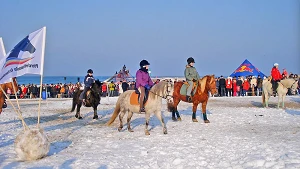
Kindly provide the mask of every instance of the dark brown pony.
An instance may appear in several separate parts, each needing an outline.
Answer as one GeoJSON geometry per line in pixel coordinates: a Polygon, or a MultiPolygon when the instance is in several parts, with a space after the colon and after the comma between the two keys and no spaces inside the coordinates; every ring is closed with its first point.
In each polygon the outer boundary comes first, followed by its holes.
{"type": "MultiPolygon", "coordinates": [[[[6,92],[8,88],[10,88],[12,92],[13,95],[14,93],[13,86],[15,90],[18,90],[18,86],[16,78],[12,78],[12,82],[5,83],[0,85],[5,92],[6,92]]],[[[5,100],[5,96],[0,88],[0,113],[1,115],[3,105],[4,105],[5,100]]]]}
{"type": "MultiPolygon", "coordinates": [[[[87,94],[86,99],[87,97],[85,107],[93,107],[94,113],[94,115],[93,119],[98,119],[97,111],[97,107],[99,104],[101,99],[100,97],[101,93],[101,89],[102,83],[98,80],[96,80],[94,84],[93,82],[91,89],[85,94],[87,94]]],[[[77,108],[76,112],[75,117],[79,119],[83,119],[82,118],[80,114],[80,109],[82,105],[82,101],[80,99],[79,101],[80,94],[84,91],[82,90],[78,90],[74,93],[73,98],[71,113],[72,112],[74,111],[76,106],[77,106],[77,108]]]]}
{"type": "MultiPolygon", "coordinates": [[[[217,92],[215,80],[214,75],[207,75],[197,81],[197,88],[195,93],[192,97],[193,108],[192,121],[195,122],[199,122],[196,118],[196,113],[197,107],[199,103],[202,103],[202,108],[203,118],[205,123],[209,123],[209,121],[207,118],[206,111],[206,107],[209,97],[209,92],[213,95],[217,92]]],[[[185,95],[180,95],[180,90],[183,84],[183,82],[176,82],[174,85],[174,91],[173,95],[174,105],[174,109],[172,112],[172,118],[175,122],[177,120],[181,121],[181,118],[177,109],[177,107],[180,101],[188,102],[185,95]],[[177,118],[175,116],[176,114],[177,118]]]]}

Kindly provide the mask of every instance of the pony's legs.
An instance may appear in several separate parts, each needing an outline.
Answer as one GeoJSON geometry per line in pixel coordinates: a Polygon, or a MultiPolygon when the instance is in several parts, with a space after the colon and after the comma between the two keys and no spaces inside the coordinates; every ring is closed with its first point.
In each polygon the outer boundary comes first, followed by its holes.
{"type": "Polygon", "coordinates": [[[163,133],[166,134],[167,134],[167,129],[163,118],[162,115],[161,111],[156,111],[155,114],[156,116],[160,121],[163,128],[163,133]]]}
{"type": "Polygon", "coordinates": [[[121,131],[123,127],[123,122],[122,121],[125,114],[124,110],[123,112],[122,110],[119,116],[120,124],[118,128],[118,131],[121,131]]]}
{"type": "Polygon", "coordinates": [[[146,111],[145,116],[146,121],[145,124],[145,135],[150,135],[149,130],[148,132],[148,127],[150,119],[150,113],[146,111]]]}
{"type": "Polygon", "coordinates": [[[206,109],[207,101],[203,103],[202,104],[202,109],[203,119],[205,123],[210,123],[210,122],[207,118],[206,109]]]}
{"type": "Polygon", "coordinates": [[[93,106],[94,111],[94,115],[93,119],[98,119],[97,110],[97,104],[94,108],[93,106]]]}
{"type": "Polygon", "coordinates": [[[172,120],[174,121],[178,121],[176,120],[181,121],[181,118],[177,109],[177,107],[180,101],[179,99],[175,99],[173,100],[174,104],[173,102],[174,106],[174,110],[172,112],[172,120]],[[176,117],[177,115],[177,119],[176,117]]]}
{"type": "Polygon", "coordinates": [[[282,109],[286,108],[285,107],[284,103],[286,95],[283,95],[282,98],[282,109]]]}
{"type": "Polygon", "coordinates": [[[133,132],[133,130],[131,128],[130,124],[132,116],[133,116],[133,112],[129,111],[128,110],[127,121],[127,128],[129,132],[133,132]]]}
{"type": "Polygon", "coordinates": [[[77,104],[76,114],[75,117],[79,119],[83,119],[82,118],[80,114],[81,103],[82,104],[81,102],[77,104]]]}
{"type": "Polygon", "coordinates": [[[193,105],[193,109],[192,120],[194,122],[198,122],[198,120],[196,118],[196,113],[198,104],[194,103],[193,105]]]}
{"type": "Polygon", "coordinates": [[[282,99],[282,97],[279,93],[278,95],[278,101],[277,108],[280,108],[280,104],[282,99]]]}

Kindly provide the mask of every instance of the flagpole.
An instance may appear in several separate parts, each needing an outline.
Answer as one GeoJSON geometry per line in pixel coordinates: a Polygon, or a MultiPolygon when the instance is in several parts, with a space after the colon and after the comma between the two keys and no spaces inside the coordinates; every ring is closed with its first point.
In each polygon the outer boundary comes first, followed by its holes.
{"type": "Polygon", "coordinates": [[[9,98],[6,93],[3,89],[1,85],[0,84],[0,88],[2,92],[6,97],[9,102],[12,106],[19,118],[22,122],[23,128],[24,126],[24,131],[27,129],[29,129],[24,120],[20,112],[18,111],[20,110],[17,110],[9,98]]]}
{"type": "Polygon", "coordinates": [[[18,108],[20,111],[20,107],[18,99],[17,94],[15,87],[13,83],[13,79],[12,78],[12,83],[11,81],[13,88],[14,92],[16,101],[17,101],[18,108]]]}
{"type": "Polygon", "coordinates": [[[40,118],[41,101],[42,100],[41,96],[42,94],[42,86],[43,78],[44,62],[45,46],[46,31],[46,27],[44,27],[43,36],[42,52],[41,63],[41,72],[40,87],[39,101],[38,116],[37,128],[39,128],[40,118]]]}

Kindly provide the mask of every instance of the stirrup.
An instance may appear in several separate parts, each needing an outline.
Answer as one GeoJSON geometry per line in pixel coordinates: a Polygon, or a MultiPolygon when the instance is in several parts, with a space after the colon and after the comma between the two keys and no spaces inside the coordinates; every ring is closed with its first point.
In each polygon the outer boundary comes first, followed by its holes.
{"type": "Polygon", "coordinates": [[[186,100],[189,102],[192,102],[192,100],[191,96],[186,96],[186,100]]]}
{"type": "Polygon", "coordinates": [[[145,108],[143,107],[141,108],[140,109],[140,113],[145,113],[145,108]]]}

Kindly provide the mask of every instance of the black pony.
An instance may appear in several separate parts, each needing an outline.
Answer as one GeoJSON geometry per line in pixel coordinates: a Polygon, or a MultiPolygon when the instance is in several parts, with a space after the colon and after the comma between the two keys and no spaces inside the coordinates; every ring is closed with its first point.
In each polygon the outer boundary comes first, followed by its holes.
{"type": "MultiPolygon", "coordinates": [[[[97,111],[97,107],[99,104],[101,99],[100,97],[101,93],[101,89],[102,83],[98,80],[96,80],[94,84],[93,82],[91,89],[86,92],[86,102],[85,107],[93,107],[94,112],[94,116],[93,119],[98,119],[97,111]]],[[[75,117],[79,119],[83,119],[82,118],[80,115],[80,109],[82,105],[82,100],[79,100],[79,97],[83,90],[76,90],[73,96],[72,108],[71,112],[72,112],[76,109],[75,108],[77,104],[77,109],[75,117]]]]}

